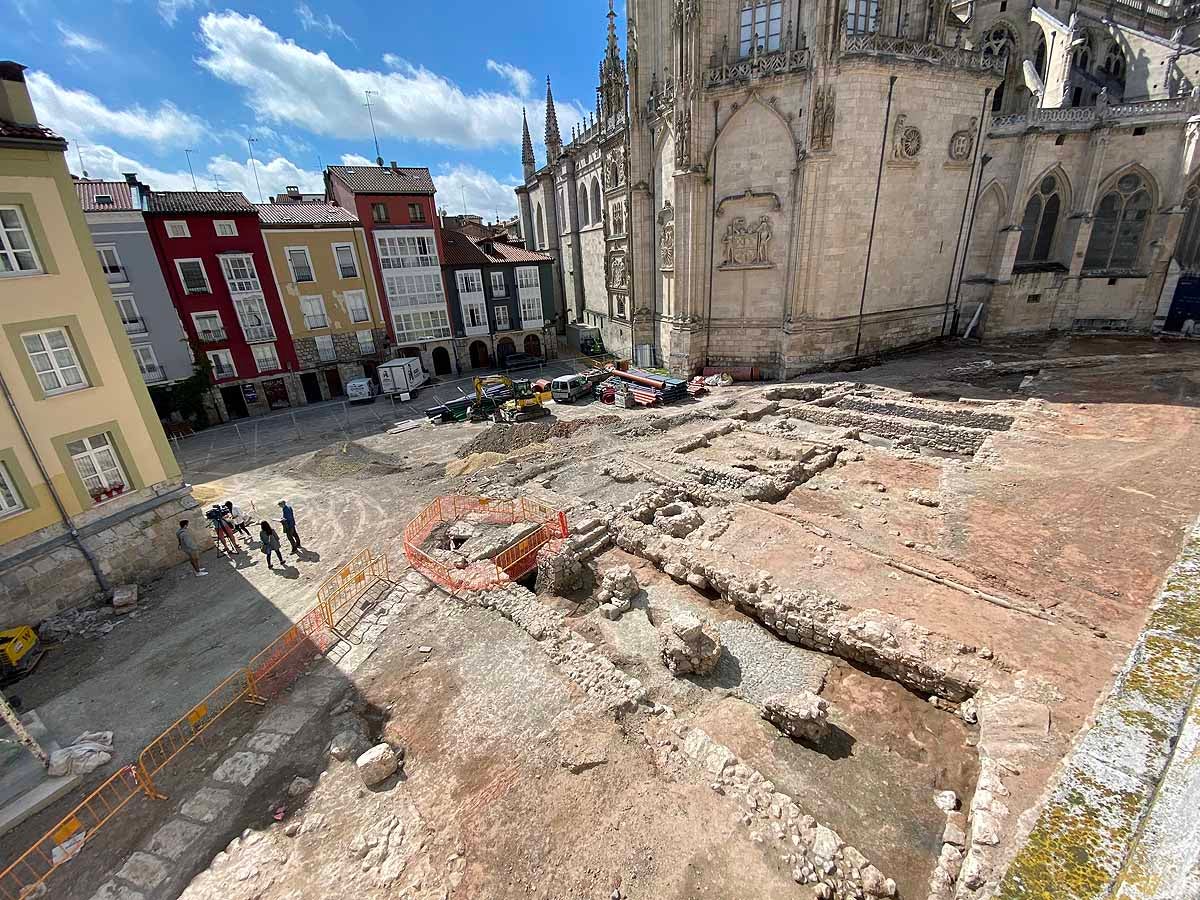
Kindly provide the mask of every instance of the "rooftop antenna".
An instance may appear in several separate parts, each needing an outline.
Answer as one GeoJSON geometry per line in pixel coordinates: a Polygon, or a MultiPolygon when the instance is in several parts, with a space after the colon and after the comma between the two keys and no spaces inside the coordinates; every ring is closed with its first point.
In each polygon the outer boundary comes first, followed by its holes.
{"type": "Polygon", "coordinates": [[[250,159],[255,182],[260,204],[264,202],[262,193],[257,174],[256,163],[252,148],[252,144],[258,141],[256,138],[248,137],[247,142],[250,155],[250,159]]]}
{"type": "Polygon", "coordinates": [[[365,105],[367,109],[375,147],[377,155],[376,160],[376,164],[381,167],[383,166],[383,160],[373,118],[373,113],[370,98],[371,95],[378,95],[378,91],[364,90],[364,94],[366,98],[365,105]]]}
{"type": "Polygon", "coordinates": [[[467,209],[465,201],[465,188],[460,184],[460,197],[462,204],[463,211],[464,217],[467,213],[467,209]]]}
{"type": "Polygon", "coordinates": [[[82,178],[87,179],[88,175],[84,165],[81,153],[81,148],[79,142],[76,142],[76,149],[82,178]]]}
{"type": "Polygon", "coordinates": [[[198,188],[190,156],[193,149],[189,148],[184,150],[193,186],[193,190],[198,192],[198,188]]]}

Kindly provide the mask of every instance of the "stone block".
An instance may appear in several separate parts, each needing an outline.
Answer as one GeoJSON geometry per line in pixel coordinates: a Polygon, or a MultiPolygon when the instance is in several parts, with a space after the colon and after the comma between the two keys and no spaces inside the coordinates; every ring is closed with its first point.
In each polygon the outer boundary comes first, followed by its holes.
{"type": "Polygon", "coordinates": [[[191,798],[183,804],[180,811],[185,816],[200,822],[208,823],[215,821],[222,812],[229,807],[233,799],[233,794],[229,791],[223,789],[208,787],[203,787],[191,798]]]}
{"type": "Polygon", "coordinates": [[[145,894],[130,887],[110,880],[104,883],[92,896],[89,900],[143,900],[145,894]]]}
{"type": "Polygon", "coordinates": [[[168,875],[167,864],[161,859],[140,851],[132,854],[116,874],[120,878],[145,891],[152,890],[165,881],[168,875]]]}
{"type": "Polygon", "coordinates": [[[377,745],[359,756],[355,763],[364,784],[370,786],[380,783],[390,777],[398,770],[398,760],[396,754],[387,743],[377,745]]]}
{"type": "Polygon", "coordinates": [[[169,821],[161,827],[151,839],[147,849],[153,854],[172,860],[178,860],[188,848],[198,841],[205,832],[204,826],[176,818],[169,821]]]}
{"type": "Polygon", "coordinates": [[[266,716],[255,728],[255,732],[271,732],[289,735],[295,735],[310,719],[314,715],[314,711],[310,708],[287,705],[277,707],[266,716]]]}
{"type": "Polygon", "coordinates": [[[214,781],[230,784],[238,784],[244,787],[248,787],[271,759],[270,754],[245,751],[238,751],[227,756],[212,775],[214,781]]]}

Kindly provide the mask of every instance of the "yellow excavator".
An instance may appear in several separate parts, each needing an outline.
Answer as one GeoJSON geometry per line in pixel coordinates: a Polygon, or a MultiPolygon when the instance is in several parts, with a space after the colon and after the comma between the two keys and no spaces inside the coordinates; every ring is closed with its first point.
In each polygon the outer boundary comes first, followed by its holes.
{"type": "Polygon", "coordinates": [[[533,391],[528,379],[513,380],[504,375],[497,374],[474,378],[476,398],[469,415],[472,421],[483,421],[490,418],[498,422],[518,422],[538,418],[549,414],[539,395],[533,391]]]}

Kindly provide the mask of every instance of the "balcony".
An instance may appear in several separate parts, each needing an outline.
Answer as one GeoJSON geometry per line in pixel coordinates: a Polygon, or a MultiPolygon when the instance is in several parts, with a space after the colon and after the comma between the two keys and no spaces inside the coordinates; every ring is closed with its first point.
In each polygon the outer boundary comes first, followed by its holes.
{"type": "Polygon", "coordinates": [[[121,266],[103,265],[102,267],[106,277],[107,283],[111,285],[116,284],[125,284],[129,282],[129,278],[125,269],[121,266]]]}
{"type": "Polygon", "coordinates": [[[740,60],[730,61],[704,71],[704,85],[709,88],[752,82],[764,78],[805,71],[810,67],[811,53],[807,47],[788,50],[782,50],[769,53],[754,53],[740,60]]]}
{"type": "Polygon", "coordinates": [[[329,323],[328,318],[324,315],[305,315],[304,319],[306,328],[309,330],[323,329],[329,327],[329,323]]]}
{"type": "Polygon", "coordinates": [[[1098,125],[1119,123],[1123,125],[1152,124],[1158,122],[1183,122],[1200,113],[1200,97],[1190,96],[1117,104],[1098,103],[1094,106],[1082,107],[1047,108],[1031,107],[1026,113],[993,117],[988,130],[989,136],[1004,136],[1022,134],[1029,128],[1060,132],[1090,130],[1098,125]]]}
{"type": "Polygon", "coordinates": [[[146,384],[153,384],[163,382],[167,380],[167,376],[164,370],[160,366],[152,365],[142,365],[140,368],[142,376],[146,384]]]}
{"type": "Polygon", "coordinates": [[[248,343],[256,343],[271,342],[276,340],[276,334],[272,325],[243,325],[242,328],[245,338],[248,343]]]}
{"type": "Polygon", "coordinates": [[[135,317],[123,317],[123,323],[125,330],[128,335],[135,335],[146,334],[149,330],[146,322],[141,316],[135,317]]]}
{"type": "Polygon", "coordinates": [[[221,328],[214,328],[210,329],[202,329],[198,331],[198,339],[203,344],[221,343],[227,341],[227,335],[225,329],[221,328]]]}
{"type": "Polygon", "coordinates": [[[982,51],[938,44],[934,42],[874,33],[848,33],[842,35],[842,57],[867,56],[890,57],[933,64],[940,66],[982,72],[992,71],[999,77],[1005,73],[1006,57],[986,54],[982,51]]]}
{"type": "Polygon", "coordinates": [[[232,367],[218,364],[212,365],[212,378],[216,381],[231,379],[236,377],[236,371],[232,367]]]}

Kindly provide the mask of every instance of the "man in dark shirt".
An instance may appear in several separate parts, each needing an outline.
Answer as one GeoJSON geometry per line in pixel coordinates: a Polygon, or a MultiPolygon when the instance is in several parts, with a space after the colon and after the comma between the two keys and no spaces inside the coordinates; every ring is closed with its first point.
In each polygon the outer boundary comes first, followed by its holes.
{"type": "Polygon", "coordinates": [[[240,552],[240,546],[237,542],[231,525],[228,520],[226,510],[222,506],[214,504],[210,510],[205,515],[213,527],[218,544],[226,552],[231,554],[240,552]]]}
{"type": "Polygon", "coordinates": [[[279,500],[278,505],[281,509],[281,524],[290,544],[292,556],[299,555],[299,550],[303,548],[296,527],[296,522],[293,509],[285,500],[279,500]]]}

